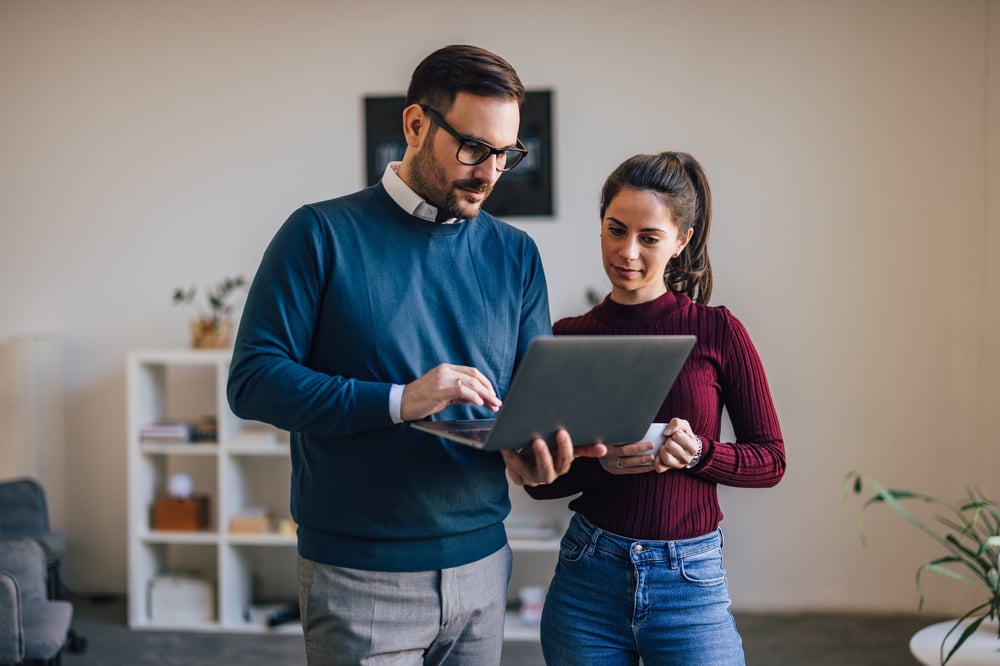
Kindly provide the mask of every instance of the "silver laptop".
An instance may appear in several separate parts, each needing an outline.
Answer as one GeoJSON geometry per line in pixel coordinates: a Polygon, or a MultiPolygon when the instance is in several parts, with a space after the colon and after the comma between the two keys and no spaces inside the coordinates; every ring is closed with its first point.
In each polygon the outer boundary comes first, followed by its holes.
{"type": "Polygon", "coordinates": [[[533,339],[515,374],[496,418],[457,421],[429,420],[410,422],[412,427],[458,442],[486,450],[513,449],[529,446],[539,436],[553,446],[555,432],[560,426],[569,432],[575,445],[640,441],[655,417],[695,342],[695,336],[546,336],[533,339]]]}

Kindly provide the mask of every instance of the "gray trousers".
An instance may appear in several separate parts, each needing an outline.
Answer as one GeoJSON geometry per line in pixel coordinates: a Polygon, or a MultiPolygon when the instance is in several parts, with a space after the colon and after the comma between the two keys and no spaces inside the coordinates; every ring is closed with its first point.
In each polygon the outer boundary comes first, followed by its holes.
{"type": "Polygon", "coordinates": [[[487,666],[500,664],[506,594],[511,572],[512,556],[508,545],[489,556],[469,564],[448,569],[416,572],[379,572],[331,566],[298,557],[299,603],[309,666],[397,666],[452,665],[487,666]]]}

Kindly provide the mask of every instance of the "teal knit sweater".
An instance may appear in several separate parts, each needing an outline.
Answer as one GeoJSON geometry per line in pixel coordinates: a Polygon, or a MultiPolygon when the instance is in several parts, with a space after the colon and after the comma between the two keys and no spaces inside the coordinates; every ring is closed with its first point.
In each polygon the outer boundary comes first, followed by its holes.
{"type": "MultiPolygon", "coordinates": [[[[413,571],[459,566],[491,554],[507,542],[502,522],[510,508],[504,464],[499,454],[482,452],[392,423],[387,409],[390,385],[409,383],[442,362],[473,366],[486,374],[501,398],[531,338],[551,333],[545,278],[535,243],[524,233],[482,211],[474,220],[444,226],[404,213],[379,184],[348,196],[298,208],[278,231],[266,251],[250,289],[235,344],[228,385],[228,401],[238,417],[266,422],[291,432],[291,514],[298,524],[298,551],[303,557],[324,563],[368,570],[413,571]]],[[[493,414],[472,405],[448,406],[437,418],[487,418],[493,414]]]]}

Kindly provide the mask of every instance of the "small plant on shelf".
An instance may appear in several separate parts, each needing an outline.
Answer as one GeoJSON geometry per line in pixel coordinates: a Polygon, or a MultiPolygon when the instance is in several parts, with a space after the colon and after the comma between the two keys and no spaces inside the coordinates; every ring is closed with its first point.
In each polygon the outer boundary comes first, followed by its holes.
{"type": "MultiPolygon", "coordinates": [[[[862,542],[866,542],[862,519],[864,510],[873,505],[885,505],[936,542],[942,547],[944,554],[920,566],[916,573],[916,585],[919,596],[918,609],[922,609],[924,600],[921,577],[924,572],[933,572],[982,589],[984,593],[982,601],[958,618],[942,640],[940,652],[940,664],[947,664],[959,648],[987,619],[996,620],[1000,617],[1000,517],[1000,505],[984,496],[979,489],[969,489],[965,498],[953,502],[909,490],[891,489],[853,470],[847,474],[842,484],[842,494],[846,498],[849,493],[862,494],[866,485],[875,493],[865,501],[860,510],[858,519],[862,542]],[[938,526],[933,527],[916,516],[903,504],[911,506],[915,503],[931,506],[937,510],[934,520],[938,526]],[[945,655],[945,643],[958,629],[962,629],[953,647],[945,655]]],[[[998,624],[998,641],[1000,641],[1000,624],[998,624]]]]}
{"type": "MultiPolygon", "coordinates": [[[[205,290],[204,307],[200,308],[198,317],[191,322],[192,346],[198,348],[223,348],[230,345],[232,336],[232,320],[230,316],[232,309],[231,299],[236,291],[246,286],[246,280],[242,276],[226,277],[213,288],[205,290]]],[[[197,289],[193,286],[187,289],[175,288],[173,295],[173,304],[195,304],[197,289]]]]}

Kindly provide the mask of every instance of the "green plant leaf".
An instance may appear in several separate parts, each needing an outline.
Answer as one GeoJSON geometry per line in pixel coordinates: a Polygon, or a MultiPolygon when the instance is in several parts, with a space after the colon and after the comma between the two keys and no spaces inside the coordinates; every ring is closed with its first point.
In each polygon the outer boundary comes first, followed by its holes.
{"type": "MultiPolygon", "coordinates": [[[[232,307],[228,300],[232,293],[246,284],[246,280],[242,276],[226,277],[216,285],[214,289],[206,289],[204,303],[208,310],[200,310],[199,317],[201,321],[217,326],[224,316],[231,312],[232,307]]],[[[187,292],[180,288],[174,289],[173,298],[175,304],[193,302],[197,290],[193,286],[187,292]]]]}
{"type": "Polygon", "coordinates": [[[980,612],[985,613],[964,627],[955,646],[945,656],[945,640],[941,645],[942,663],[947,663],[961,644],[976,631],[986,617],[1000,617],[1000,506],[986,497],[979,488],[967,488],[965,497],[957,501],[950,501],[905,489],[891,489],[855,471],[850,471],[842,481],[842,496],[845,500],[851,490],[856,495],[862,495],[867,487],[875,493],[862,503],[858,516],[858,527],[863,545],[867,543],[863,520],[864,512],[875,505],[886,506],[944,548],[945,554],[919,566],[916,571],[915,582],[919,597],[918,608],[922,609],[925,599],[923,591],[922,576],[926,571],[987,590],[987,600],[964,614],[945,636],[946,641],[969,618],[980,612]],[[934,513],[932,522],[928,522],[910,512],[905,505],[914,503],[929,506],[934,513]]]}
{"type": "Polygon", "coordinates": [[[986,614],[977,618],[965,626],[955,644],[945,657],[944,649],[948,638],[966,619],[979,610],[984,606],[979,606],[961,617],[949,630],[942,641],[940,649],[941,665],[945,666],[952,657],[961,646],[972,634],[976,632],[986,616],[986,614]]]}
{"type": "Polygon", "coordinates": [[[983,586],[983,581],[966,576],[947,567],[941,565],[947,563],[965,563],[959,558],[947,557],[935,560],[921,565],[920,570],[932,571],[941,575],[975,586],[983,586]]]}

